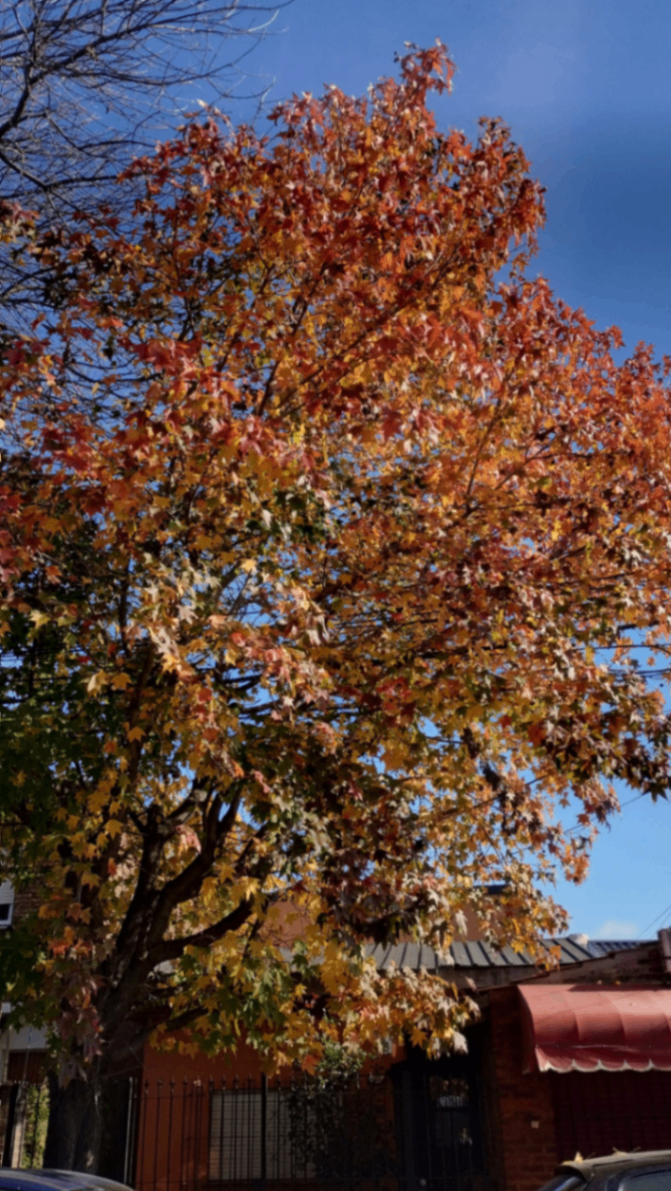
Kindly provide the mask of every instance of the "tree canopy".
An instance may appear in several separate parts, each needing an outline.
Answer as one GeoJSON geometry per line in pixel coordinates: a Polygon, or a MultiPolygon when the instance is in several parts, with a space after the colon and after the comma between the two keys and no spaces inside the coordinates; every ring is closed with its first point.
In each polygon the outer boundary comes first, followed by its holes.
{"type": "Polygon", "coordinates": [[[241,1033],[276,1062],[299,1060],[331,1037],[359,1049],[406,1034],[432,1051],[458,1043],[470,1006],[435,975],[370,970],[365,943],[409,936],[443,948],[466,905],[476,907],[494,942],[533,947],[563,921],[539,883],[557,867],[579,880],[593,829],[616,808],[615,778],[655,798],[668,792],[668,722],[663,697],[669,618],[669,396],[663,372],[643,345],[618,364],[619,333],[599,331],[527,270],[544,206],[523,154],[499,121],[483,121],[478,142],[438,129],[428,100],[449,86],[452,64],[441,45],[405,56],[399,74],[353,100],[334,88],[280,105],[273,138],[208,119],[195,122],[120,179],[118,193],[143,194],[120,223],[117,203],[45,233],[8,208],[5,235],[48,276],[51,313],[6,347],[0,375],[3,428],[0,478],[2,853],[13,880],[41,884],[41,912],[18,927],[1,956],[13,1003],[52,1028],[54,1052],[74,1085],[102,1080],[109,1064],[157,1027],[164,1039],[181,1029],[206,1050],[235,1046],[241,1033]],[[271,928],[279,907],[295,911],[304,927],[288,948],[271,928]],[[482,891],[493,881],[505,886],[494,911],[482,891]],[[575,808],[577,831],[562,826],[561,807],[575,808]]]}

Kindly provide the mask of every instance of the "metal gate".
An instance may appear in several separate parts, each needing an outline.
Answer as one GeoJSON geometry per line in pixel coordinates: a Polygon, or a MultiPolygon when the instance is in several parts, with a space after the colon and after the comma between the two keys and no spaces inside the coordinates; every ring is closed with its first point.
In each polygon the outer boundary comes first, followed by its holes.
{"type": "Polygon", "coordinates": [[[490,1185],[485,1163],[479,1096],[476,1082],[450,1070],[448,1064],[440,1074],[431,1074],[431,1064],[426,1063],[418,1070],[401,1070],[396,1077],[396,1121],[404,1191],[485,1191],[490,1185]]]}

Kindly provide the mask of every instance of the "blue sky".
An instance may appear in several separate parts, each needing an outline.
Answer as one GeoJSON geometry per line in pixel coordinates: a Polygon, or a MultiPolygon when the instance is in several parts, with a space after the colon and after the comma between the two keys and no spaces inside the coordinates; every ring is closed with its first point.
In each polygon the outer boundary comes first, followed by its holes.
{"type": "MultiPolygon", "coordinates": [[[[671,0],[502,0],[297,0],[277,16],[276,30],[247,60],[249,69],[275,80],[271,100],[306,90],[320,94],[324,83],[335,83],[350,94],[362,94],[369,82],[394,71],[394,54],[408,41],[430,46],[437,36],[448,45],[458,68],[453,95],[435,107],[442,127],[455,126],[474,136],[479,115],[504,117],[546,188],[548,219],[533,270],[546,274],[557,293],[574,306],[581,306],[600,326],[619,324],[629,347],[641,339],[655,344],[660,354],[671,350],[671,0]]],[[[572,915],[571,929],[597,937],[651,937],[660,926],[671,923],[671,805],[638,800],[628,807],[596,844],[590,878],[580,887],[560,885],[557,894],[572,915]]],[[[633,796],[623,789],[623,803],[633,796]]]]}

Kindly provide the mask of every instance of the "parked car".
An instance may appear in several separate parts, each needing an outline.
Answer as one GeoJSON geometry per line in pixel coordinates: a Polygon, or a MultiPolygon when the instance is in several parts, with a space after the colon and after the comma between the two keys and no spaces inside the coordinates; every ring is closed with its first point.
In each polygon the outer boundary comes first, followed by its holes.
{"type": "Polygon", "coordinates": [[[49,1169],[22,1169],[0,1168],[0,1191],[131,1191],[124,1184],[96,1175],[82,1172],[64,1171],[49,1169]]]}
{"type": "Polygon", "coordinates": [[[583,1191],[587,1188],[591,1191],[671,1191],[671,1150],[630,1153],[615,1151],[610,1155],[596,1158],[583,1159],[578,1156],[575,1160],[563,1162],[557,1169],[553,1177],[540,1191],[583,1191]]]}

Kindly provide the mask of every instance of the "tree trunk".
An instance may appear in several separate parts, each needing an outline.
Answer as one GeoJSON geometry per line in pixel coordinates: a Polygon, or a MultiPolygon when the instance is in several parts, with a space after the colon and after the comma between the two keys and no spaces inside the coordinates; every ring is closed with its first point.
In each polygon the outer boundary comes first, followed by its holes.
{"type": "Polygon", "coordinates": [[[48,1128],[43,1163],[45,1168],[85,1171],[95,1173],[98,1168],[102,1136],[101,1091],[100,1079],[93,1072],[89,1081],[74,1079],[64,1086],[60,1085],[56,1072],[49,1072],[48,1076],[50,1099],[48,1128]]]}

